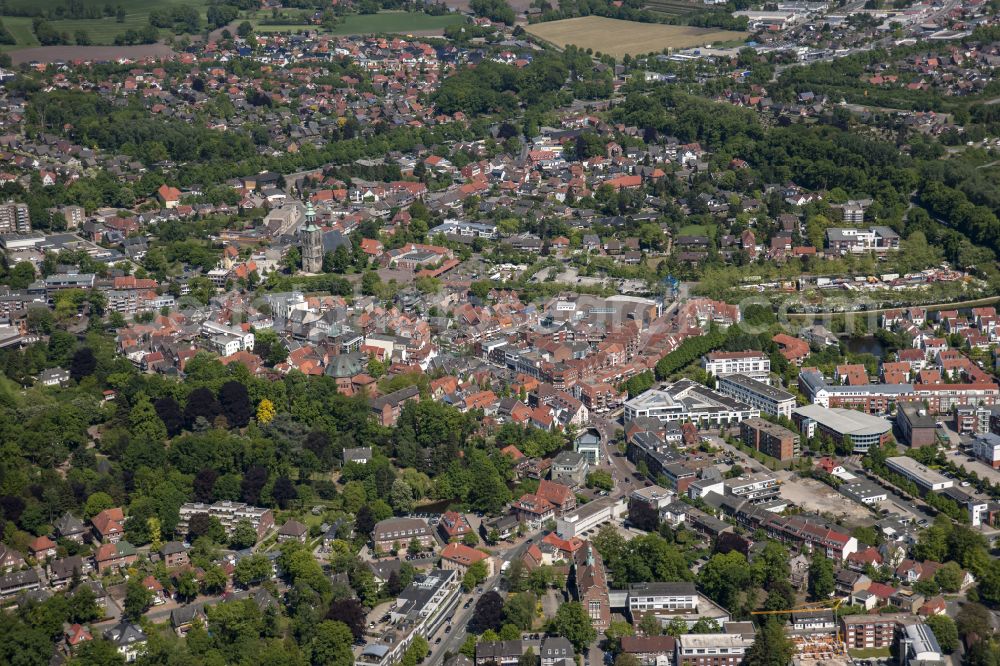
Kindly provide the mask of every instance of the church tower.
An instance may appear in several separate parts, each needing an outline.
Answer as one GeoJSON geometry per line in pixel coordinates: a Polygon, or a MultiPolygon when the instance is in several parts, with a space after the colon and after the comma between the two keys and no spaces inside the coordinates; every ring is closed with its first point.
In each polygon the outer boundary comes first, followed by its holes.
{"type": "Polygon", "coordinates": [[[305,216],[305,225],[300,232],[301,238],[301,252],[303,271],[311,273],[322,273],[323,249],[322,230],[315,223],[316,214],[312,202],[307,202],[305,216]]]}

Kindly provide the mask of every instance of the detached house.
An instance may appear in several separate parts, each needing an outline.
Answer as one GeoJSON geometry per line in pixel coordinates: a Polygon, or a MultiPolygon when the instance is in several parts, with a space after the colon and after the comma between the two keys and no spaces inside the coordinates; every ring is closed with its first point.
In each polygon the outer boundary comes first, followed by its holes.
{"type": "Polygon", "coordinates": [[[102,511],[91,519],[94,535],[99,542],[116,543],[122,539],[124,534],[124,516],[122,508],[118,507],[102,511]]]}

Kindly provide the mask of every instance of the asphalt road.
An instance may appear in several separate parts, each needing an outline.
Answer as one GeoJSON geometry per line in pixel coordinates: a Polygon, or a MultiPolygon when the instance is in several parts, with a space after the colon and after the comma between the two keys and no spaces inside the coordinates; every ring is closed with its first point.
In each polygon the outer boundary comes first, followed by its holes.
{"type": "MultiPolygon", "coordinates": [[[[442,663],[446,653],[457,653],[467,635],[467,625],[471,618],[475,609],[475,602],[481,595],[473,591],[473,595],[463,594],[453,615],[452,628],[450,632],[445,633],[445,625],[435,634],[427,637],[430,644],[431,654],[426,663],[432,666],[442,663]],[[462,608],[466,601],[471,598],[474,602],[467,608],[462,608]],[[434,644],[438,637],[442,638],[441,644],[434,644]]],[[[482,584],[484,592],[492,589],[499,584],[501,576],[500,569],[505,562],[510,562],[520,558],[530,545],[541,538],[539,533],[502,553],[499,558],[502,566],[497,568],[497,574],[482,584]]],[[[504,591],[500,590],[501,595],[506,595],[504,591]]]]}

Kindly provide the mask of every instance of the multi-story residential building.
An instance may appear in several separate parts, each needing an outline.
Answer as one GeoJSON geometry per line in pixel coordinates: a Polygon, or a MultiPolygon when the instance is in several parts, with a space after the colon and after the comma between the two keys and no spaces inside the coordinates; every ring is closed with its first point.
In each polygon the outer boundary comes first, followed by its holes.
{"type": "Polygon", "coordinates": [[[14,596],[21,592],[38,589],[41,584],[41,580],[36,570],[34,568],[21,571],[16,571],[0,576],[0,599],[6,599],[14,596]]]}
{"type": "Polygon", "coordinates": [[[180,518],[177,529],[180,534],[187,534],[191,517],[200,513],[206,513],[219,521],[227,534],[231,535],[237,524],[242,520],[247,520],[257,532],[258,538],[262,538],[265,533],[273,527],[274,523],[273,512],[269,509],[256,507],[243,503],[228,501],[220,501],[210,505],[202,503],[185,503],[179,508],[180,518]]]}
{"type": "Polygon", "coordinates": [[[115,543],[109,543],[101,545],[95,552],[94,557],[97,570],[102,574],[109,569],[119,569],[128,566],[136,561],[138,554],[134,546],[125,540],[121,540],[115,543]]]}
{"type": "Polygon", "coordinates": [[[758,409],[763,413],[790,418],[792,409],[796,406],[795,396],[788,392],[761,382],[742,374],[732,374],[718,379],[718,392],[758,409]]]}
{"type": "Polygon", "coordinates": [[[245,331],[241,328],[212,321],[205,321],[201,327],[201,334],[217,349],[220,354],[230,355],[242,350],[253,351],[254,345],[254,333],[249,330],[245,331]]]}
{"type": "Polygon", "coordinates": [[[878,649],[892,646],[895,640],[897,627],[903,620],[914,617],[900,612],[876,615],[846,615],[841,618],[842,633],[843,639],[848,649],[878,649]]]}
{"type": "Polygon", "coordinates": [[[786,516],[774,513],[766,508],[735,497],[727,498],[721,509],[736,519],[736,521],[752,530],[761,529],[770,537],[793,545],[804,550],[818,551],[837,561],[843,561],[852,553],[857,552],[858,546],[857,539],[841,527],[827,522],[821,518],[802,514],[786,516]]]}
{"type": "Polygon", "coordinates": [[[635,657],[642,666],[658,666],[664,663],[669,664],[673,662],[676,650],[676,639],[672,636],[623,636],[620,641],[621,652],[635,657]]]}
{"type": "Polygon", "coordinates": [[[518,640],[479,641],[476,645],[476,653],[475,666],[485,666],[495,664],[499,666],[517,666],[524,652],[522,641],[518,640]]]}
{"type": "Polygon", "coordinates": [[[418,574],[412,583],[400,593],[396,600],[396,605],[390,613],[390,622],[396,629],[386,633],[384,638],[366,645],[354,661],[354,666],[389,666],[400,661],[403,654],[416,636],[428,637],[433,635],[453,613],[461,596],[461,576],[454,570],[434,569],[425,574],[418,574]]]}
{"type": "Polygon", "coordinates": [[[658,514],[662,509],[671,504],[676,499],[676,494],[672,491],[656,485],[638,488],[630,493],[629,498],[629,508],[630,513],[636,505],[642,504],[658,514]]]}
{"type": "Polygon", "coordinates": [[[27,233],[31,231],[31,224],[29,208],[27,204],[21,203],[8,202],[0,205],[0,233],[27,233]]]}
{"type": "Polygon", "coordinates": [[[678,637],[675,660],[675,666],[736,666],[742,662],[746,653],[753,643],[753,639],[742,634],[713,633],[711,634],[686,634],[678,637]]]}
{"type": "Polygon", "coordinates": [[[760,472],[723,481],[724,494],[757,503],[765,502],[775,498],[779,495],[779,486],[777,477],[773,474],[765,472],[760,472]]]}
{"type": "Polygon", "coordinates": [[[370,409],[382,426],[389,427],[394,425],[401,415],[403,408],[407,402],[419,400],[419,387],[412,385],[370,400],[370,409]]]}
{"type": "Polygon", "coordinates": [[[662,422],[687,421],[700,425],[729,425],[738,423],[747,418],[760,417],[760,410],[729,397],[725,396],[691,380],[684,379],[662,389],[651,389],[630,400],[625,403],[625,422],[644,417],[655,418],[662,422]]]}
{"type": "Polygon", "coordinates": [[[741,374],[764,383],[769,381],[771,367],[769,356],[759,351],[742,351],[740,352],[712,352],[702,357],[701,366],[707,373],[717,378],[737,374],[741,374]]]}
{"type": "Polygon", "coordinates": [[[800,435],[784,427],[761,418],[752,418],[740,422],[740,431],[741,441],[746,445],[767,455],[782,461],[789,460],[800,454],[800,435]]]}
{"type": "Polygon", "coordinates": [[[575,663],[575,652],[571,643],[565,637],[546,635],[542,640],[540,652],[540,666],[561,666],[565,660],[575,663]]]}
{"type": "Polygon", "coordinates": [[[850,441],[854,453],[866,453],[872,445],[885,445],[892,437],[892,423],[886,419],[854,410],[837,408],[825,408],[818,405],[807,405],[793,410],[792,417],[804,436],[811,437],[818,435],[826,436],[839,443],[850,441]]]}
{"type": "Polygon", "coordinates": [[[473,533],[473,529],[467,518],[461,513],[454,511],[448,511],[443,514],[438,524],[438,533],[445,542],[449,542],[453,540],[460,540],[468,534],[473,533]]]}
{"type": "Polygon", "coordinates": [[[513,511],[520,521],[526,524],[533,529],[539,529],[547,521],[555,519],[556,513],[556,507],[549,501],[535,494],[527,493],[512,503],[513,511]]]}
{"type": "Polygon", "coordinates": [[[406,548],[411,541],[416,540],[423,549],[434,544],[435,540],[431,528],[424,519],[403,517],[401,518],[392,518],[378,522],[373,529],[372,538],[375,549],[385,552],[400,548],[406,548]]]}
{"type": "Polygon", "coordinates": [[[441,568],[447,570],[457,570],[463,577],[470,567],[479,562],[485,562],[487,577],[492,577],[494,573],[494,565],[493,558],[488,554],[460,543],[448,543],[441,552],[441,568]]]}
{"type": "MultiPolygon", "coordinates": [[[[86,217],[84,207],[73,205],[68,205],[49,209],[50,221],[54,223],[57,220],[62,220],[66,229],[71,231],[80,227],[84,224],[86,217]]],[[[56,226],[52,228],[60,228],[56,226]]]]}
{"type": "Polygon", "coordinates": [[[832,251],[843,254],[849,253],[880,252],[899,249],[900,237],[894,230],[885,226],[873,226],[866,228],[828,228],[826,232],[828,248],[832,251]]]}
{"type": "Polygon", "coordinates": [[[993,433],[987,433],[974,439],[972,445],[974,455],[981,460],[995,469],[1000,467],[1000,436],[993,433]]]}

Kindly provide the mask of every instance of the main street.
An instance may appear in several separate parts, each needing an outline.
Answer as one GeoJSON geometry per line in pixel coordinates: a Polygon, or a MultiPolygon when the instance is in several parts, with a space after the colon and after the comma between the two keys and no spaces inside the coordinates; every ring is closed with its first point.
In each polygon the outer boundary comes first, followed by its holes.
{"type": "Polygon", "coordinates": [[[475,610],[475,602],[486,592],[496,588],[503,597],[507,594],[499,586],[504,564],[521,558],[528,548],[542,538],[541,533],[537,533],[500,553],[498,566],[495,574],[480,585],[481,591],[473,590],[471,594],[461,594],[451,623],[444,623],[437,632],[427,637],[432,652],[427,662],[432,666],[442,663],[445,654],[458,652],[467,635],[467,626],[475,610]],[[462,607],[467,600],[473,600],[467,609],[462,607]],[[437,638],[441,638],[441,644],[435,644],[437,638]],[[451,630],[446,632],[446,626],[451,626],[451,630]]]}

